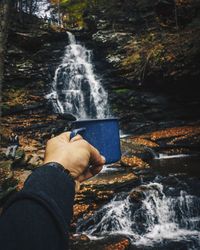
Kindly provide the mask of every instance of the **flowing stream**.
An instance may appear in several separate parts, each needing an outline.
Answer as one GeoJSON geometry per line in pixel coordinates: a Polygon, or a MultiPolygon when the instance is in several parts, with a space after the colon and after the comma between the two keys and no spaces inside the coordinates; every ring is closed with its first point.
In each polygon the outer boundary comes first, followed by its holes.
{"type": "Polygon", "coordinates": [[[92,62],[92,51],[87,49],[82,45],[76,42],[75,36],[68,31],[69,45],[66,46],[65,53],[61,63],[56,70],[54,78],[52,85],[52,91],[47,97],[51,99],[55,112],[60,113],[68,113],[73,114],[77,118],[104,118],[109,115],[108,98],[107,94],[97,76],[95,75],[92,62]]]}
{"type": "Polygon", "coordinates": [[[84,232],[92,238],[97,237],[105,237],[109,235],[124,235],[129,237],[136,249],[200,249],[200,190],[199,192],[200,185],[199,181],[196,177],[191,178],[186,175],[172,174],[168,176],[156,176],[153,181],[143,183],[129,192],[121,193],[117,194],[111,201],[99,210],[87,221],[79,220],[78,232],[84,232]]]}
{"type": "MultiPolygon", "coordinates": [[[[200,249],[200,184],[198,178],[175,174],[167,175],[158,175],[150,181],[141,181],[140,185],[129,191],[119,193],[109,202],[97,211],[87,220],[80,219],[78,222],[77,233],[85,233],[92,239],[106,237],[109,235],[124,235],[129,237],[135,249],[194,249],[200,249]]],[[[98,78],[95,74],[92,62],[92,52],[88,50],[82,45],[76,42],[75,36],[68,32],[69,40],[69,45],[66,46],[64,56],[60,65],[57,67],[52,85],[51,93],[47,96],[52,102],[55,112],[60,113],[69,113],[74,115],[77,119],[92,118],[102,118],[109,117],[108,99],[107,94],[98,78]]],[[[153,158],[158,161],[164,159],[171,159],[175,158],[174,156],[158,155],[152,151],[153,158]]],[[[184,159],[188,155],[178,155],[184,159]]],[[[109,173],[112,174],[113,169],[109,173]]]]}

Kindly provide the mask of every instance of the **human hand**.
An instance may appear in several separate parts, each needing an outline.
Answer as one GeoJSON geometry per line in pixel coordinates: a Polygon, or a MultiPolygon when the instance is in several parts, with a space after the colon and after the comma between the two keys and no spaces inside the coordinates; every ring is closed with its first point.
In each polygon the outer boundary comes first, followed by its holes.
{"type": "Polygon", "coordinates": [[[47,144],[45,153],[44,164],[51,162],[56,162],[60,164],[69,171],[72,176],[79,182],[81,182],[87,179],[92,177],[101,171],[104,163],[105,163],[105,158],[100,155],[99,151],[86,141],[79,135],[76,136],[70,140],[70,132],[65,132],[49,140],[47,144]]]}

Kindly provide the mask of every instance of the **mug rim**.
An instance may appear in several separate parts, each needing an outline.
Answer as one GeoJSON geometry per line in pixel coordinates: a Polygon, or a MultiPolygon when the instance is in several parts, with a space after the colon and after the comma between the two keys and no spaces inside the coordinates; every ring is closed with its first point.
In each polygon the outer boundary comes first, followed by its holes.
{"type": "Polygon", "coordinates": [[[105,121],[117,121],[120,119],[118,118],[103,118],[99,119],[95,118],[96,119],[82,119],[74,121],[71,123],[82,122],[90,122],[105,121]]]}

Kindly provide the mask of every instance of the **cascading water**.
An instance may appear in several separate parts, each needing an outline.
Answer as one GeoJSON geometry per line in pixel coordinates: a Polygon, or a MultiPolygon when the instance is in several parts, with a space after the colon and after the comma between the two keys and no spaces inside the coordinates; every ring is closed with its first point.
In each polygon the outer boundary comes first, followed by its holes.
{"type": "MultiPolygon", "coordinates": [[[[104,206],[98,211],[87,221],[79,221],[78,232],[83,232],[90,236],[105,236],[113,234],[117,234],[129,236],[133,245],[137,246],[137,249],[166,249],[163,245],[168,244],[168,249],[172,249],[169,246],[173,241],[173,249],[200,249],[200,197],[189,193],[190,189],[187,183],[180,183],[180,188],[169,186],[165,186],[165,179],[163,183],[156,181],[142,185],[136,189],[141,191],[140,199],[134,198],[134,189],[131,191],[132,195],[129,193],[122,193],[117,195],[111,202],[104,206]],[[184,248],[175,248],[175,243],[184,245],[184,248]]],[[[176,177],[172,182],[181,182],[176,177]]]]}
{"type": "Polygon", "coordinates": [[[73,114],[77,118],[104,118],[108,116],[109,112],[108,101],[107,102],[108,97],[106,92],[101,84],[100,80],[95,76],[91,60],[92,52],[76,42],[74,35],[68,32],[69,40],[70,44],[66,47],[64,56],[62,62],[56,70],[53,83],[52,84],[52,93],[46,96],[51,99],[55,112],[60,113],[69,113],[73,114]]]}

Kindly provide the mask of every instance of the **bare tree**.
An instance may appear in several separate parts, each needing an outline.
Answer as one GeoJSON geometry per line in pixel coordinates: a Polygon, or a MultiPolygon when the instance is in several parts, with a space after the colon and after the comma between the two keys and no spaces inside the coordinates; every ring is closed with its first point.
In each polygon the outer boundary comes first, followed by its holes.
{"type": "Polygon", "coordinates": [[[174,0],[174,9],[175,7],[174,11],[175,19],[176,28],[178,31],[178,11],[177,7],[176,0],[174,0]]]}
{"type": "Polygon", "coordinates": [[[61,25],[61,18],[60,5],[60,0],[57,0],[58,12],[58,25],[61,25]]]}
{"type": "Polygon", "coordinates": [[[11,0],[1,0],[0,3],[0,87],[2,87],[3,78],[4,74],[4,62],[5,56],[6,44],[8,33],[9,15],[11,3],[11,0]]]}

